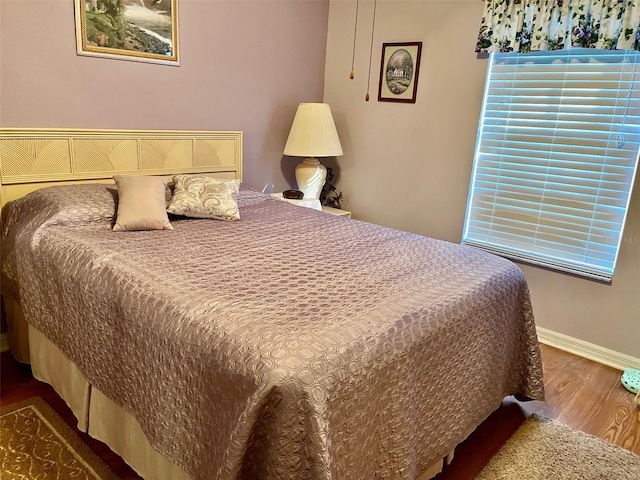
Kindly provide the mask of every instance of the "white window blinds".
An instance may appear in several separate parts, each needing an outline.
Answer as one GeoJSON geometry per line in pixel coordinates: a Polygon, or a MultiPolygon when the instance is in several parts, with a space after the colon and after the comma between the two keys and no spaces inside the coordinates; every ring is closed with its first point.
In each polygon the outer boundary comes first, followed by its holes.
{"type": "Polygon", "coordinates": [[[524,54],[510,53],[491,54],[486,84],[462,243],[480,247],[511,258],[606,281],[612,278],[638,161],[640,136],[640,51],[600,51],[589,48],[524,54]]]}

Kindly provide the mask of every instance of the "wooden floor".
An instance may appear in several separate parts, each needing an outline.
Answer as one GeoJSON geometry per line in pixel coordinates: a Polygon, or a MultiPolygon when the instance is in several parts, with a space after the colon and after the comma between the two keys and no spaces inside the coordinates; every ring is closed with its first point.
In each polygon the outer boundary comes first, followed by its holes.
{"type": "MultiPolygon", "coordinates": [[[[458,480],[473,479],[493,455],[515,431],[530,413],[537,412],[632,451],[640,456],[640,409],[635,409],[634,396],[621,386],[619,371],[547,346],[541,345],[545,378],[546,402],[533,402],[521,403],[510,397],[462,444],[456,449],[455,460],[435,479],[440,480],[458,480]]],[[[64,403],[50,387],[34,379],[29,368],[15,362],[9,353],[5,351],[0,358],[1,365],[0,386],[0,405],[8,405],[36,395],[42,396],[71,426],[75,428],[75,419],[64,403]]],[[[103,444],[81,433],[81,437],[122,479],[131,480],[140,478],[123,461],[103,444]]]]}
{"type": "Polygon", "coordinates": [[[546,402],[532,402],[524,406],[528,411],[537,412],[560,421],[575,428],[608,441],[640,455],[640,409],[635,407],[635,395],[625,390],[620,381],[620,371],[543,345],[542,351],[546,393],[546,402]]]}
{"type": "Polygon", "coordinates": [[[640,409],[635,407],[634,395],[625,390],[620,381],[621,371],[600,364],[545,345],[541,345],[546,401],[542,402],[537,401],[522,403],[510,397],[503,401],[502,406],[473,433],[456,451],[454,462],[435,478],[441,480],[473,479],[493,455],[515,431],[530,413],[538,413],[627,449],[640,455],[640,409]]]}

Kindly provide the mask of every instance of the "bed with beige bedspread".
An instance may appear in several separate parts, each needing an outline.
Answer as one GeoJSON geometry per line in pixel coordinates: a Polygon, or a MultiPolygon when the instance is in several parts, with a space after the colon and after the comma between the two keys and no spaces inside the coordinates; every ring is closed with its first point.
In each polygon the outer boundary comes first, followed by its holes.
{"type": "Polygon", "coordinates": [[[240,222],[225,222],[207,219],[172,218],[173,230],[112,232],[118,190],[112,185],[93,185],[44,188],[10,204],[3,214],[2,294],[20,302],[27,322],[43,334],[76,365],[89,382],[136,419],[153,447],[196,479],[413,479],[449,452],[509,394],[519,394],[534,399],[543,399],[541,362],[527,283],[520,269],[514,263],[476,249],[291,205],[250,189],[239,190],[240,222]]]}

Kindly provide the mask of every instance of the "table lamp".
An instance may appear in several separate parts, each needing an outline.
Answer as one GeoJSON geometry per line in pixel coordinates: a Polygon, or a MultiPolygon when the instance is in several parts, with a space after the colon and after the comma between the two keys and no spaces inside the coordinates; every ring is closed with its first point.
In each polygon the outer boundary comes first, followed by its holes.
{"type": "Polygon", "coordinates": [[[304,193],[304,199],[319,199],[323,187],[326,179],[326,169],[316,157],[342,156],[343,152],[329,105],[325,103],[301,103],[298,107],[283,153],[288,156],[306,157],[303,161],[295,167],[295,175],[298,188],[304,193]]]}

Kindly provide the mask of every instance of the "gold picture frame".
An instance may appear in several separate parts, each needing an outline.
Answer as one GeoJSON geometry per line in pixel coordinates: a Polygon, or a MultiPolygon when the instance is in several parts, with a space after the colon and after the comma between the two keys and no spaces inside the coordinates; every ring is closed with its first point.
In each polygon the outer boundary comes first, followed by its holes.
{"type": "Polygon", "coordinates": [[[404,42],[400,43],[383,43],[381,59],[380,79],[378,95],[378,101],[408,103],[415,103],[416,99],[419,71],[421,56],[422,42],[404,42]]]}
{"type": "Polygon", "coordinates": [[[83,55],[178,66],[178,35],[177,0],[74,0],[75,8],[77,54],[83,55]]]}

